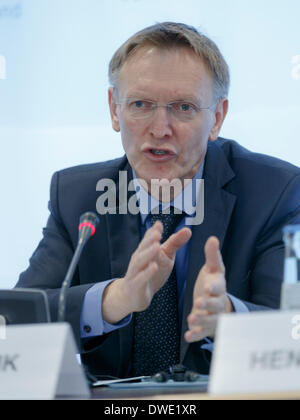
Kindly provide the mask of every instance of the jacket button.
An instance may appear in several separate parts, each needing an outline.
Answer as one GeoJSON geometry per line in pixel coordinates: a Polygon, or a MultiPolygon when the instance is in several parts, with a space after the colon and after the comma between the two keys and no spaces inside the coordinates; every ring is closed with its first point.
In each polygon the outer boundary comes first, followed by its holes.
{"type": "Polygon", "coordinates": [[[91,327],[87,325],[84,326],[84,330],[86,333],[90,333],[91,331],[91,327]]]}

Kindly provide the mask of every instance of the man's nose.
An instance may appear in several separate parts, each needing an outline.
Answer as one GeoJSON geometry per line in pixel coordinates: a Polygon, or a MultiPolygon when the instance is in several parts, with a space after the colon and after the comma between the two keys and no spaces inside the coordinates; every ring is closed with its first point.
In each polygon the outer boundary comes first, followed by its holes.
{"type": "Polygon", "coordinates": [[[172,117],[167,107],[159,106],[154,111],[153,115],[151,119],[150,128],[150,132],[153,137],[160,139],[164,138],[167,136],[171,136],[172,134],[172,130],[171,121],[172,117]]]}

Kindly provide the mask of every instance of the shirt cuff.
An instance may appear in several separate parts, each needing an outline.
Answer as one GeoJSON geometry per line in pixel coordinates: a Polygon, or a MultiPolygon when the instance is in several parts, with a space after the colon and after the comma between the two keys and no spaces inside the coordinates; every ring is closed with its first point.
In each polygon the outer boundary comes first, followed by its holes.
{"type": "Polygon", "coordinates": [[[209,352],[213,352],[214,348],[214,344],[213,340],[207,337],[203,339],[206,341],[206,344],[201,345],[201,349],[211,351],[209,352]]]}
{"type": "Polygon", "coordinates": [[[106,287],[116,279],[112,279],[104,282],[98,283],[91,287],[87,292],[84,298],[81,315],[80,322],[80,335],[82,339],[91,338],[103,335],[125,326],[131,322],[132,316],[131,314],[116,324],[110,324],[103,320],[102,315],[102,299],[103,293],[106,287]]]}
{"type": "Polygon", "coordinates": [[[230,299],[233,306],[235,312],[238,313],[248,313],[249,311],[248,307],[239,299],[229,294],[227,294],[228,298],[230,299]]]}

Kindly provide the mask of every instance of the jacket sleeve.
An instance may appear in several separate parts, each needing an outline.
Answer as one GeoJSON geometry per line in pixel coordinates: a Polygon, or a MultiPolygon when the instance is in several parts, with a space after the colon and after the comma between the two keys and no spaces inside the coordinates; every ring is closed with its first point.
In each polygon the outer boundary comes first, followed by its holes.
{"type": "MultiPolygon", "coordinates": [[[[16,287],[25,288],[35,288],[44,290],[47,294],[50,306],[51,320],[53,322],[57,321],[59,292],[74,252],[74,247],[60,217],[58,201],[57,199],[59,174],[55,173],[52,178],[51,185],[49,207],[50,214],[46,226],[43,230],[43,238],[30,259],[28,268],[20,276],[16,287]]],[[[66,303],[66,322],[70,323],[73,329],[78,346],[81,347],[80,338],[80,326],[81,310],[86,291],[95,284],[89,284],[79,285],[79,280],[78,271],[76,271],[72,283],[72,287],[67,290],[66,303]]]]}
{"type": "Polygon", "coordinates": [[[283,227],[290,224],[300,224],[300,176],[298,175],[292,178],[280,196],[256,244],[255,255],[249,275],[251,288],[251,303],[244,302],[249,310],[253,311],[269,309],[278,309],[280,305],[281,287],[283,279],[284,252],[283,233],[283,227]]]}

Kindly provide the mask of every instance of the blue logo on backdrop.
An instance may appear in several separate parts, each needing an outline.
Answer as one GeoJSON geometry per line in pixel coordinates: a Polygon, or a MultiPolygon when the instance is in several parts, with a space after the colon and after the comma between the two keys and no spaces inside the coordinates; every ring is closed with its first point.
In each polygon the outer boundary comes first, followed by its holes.
{"type": "Polygon", "coordinates": [[[12,19],[17,19],[21,17],[22,15],[22,7],[21,2],[13,2],[10,0],[8,1],[1,1],[0,4],[0,19],[7,19],[5,18],[12,19]]]}

